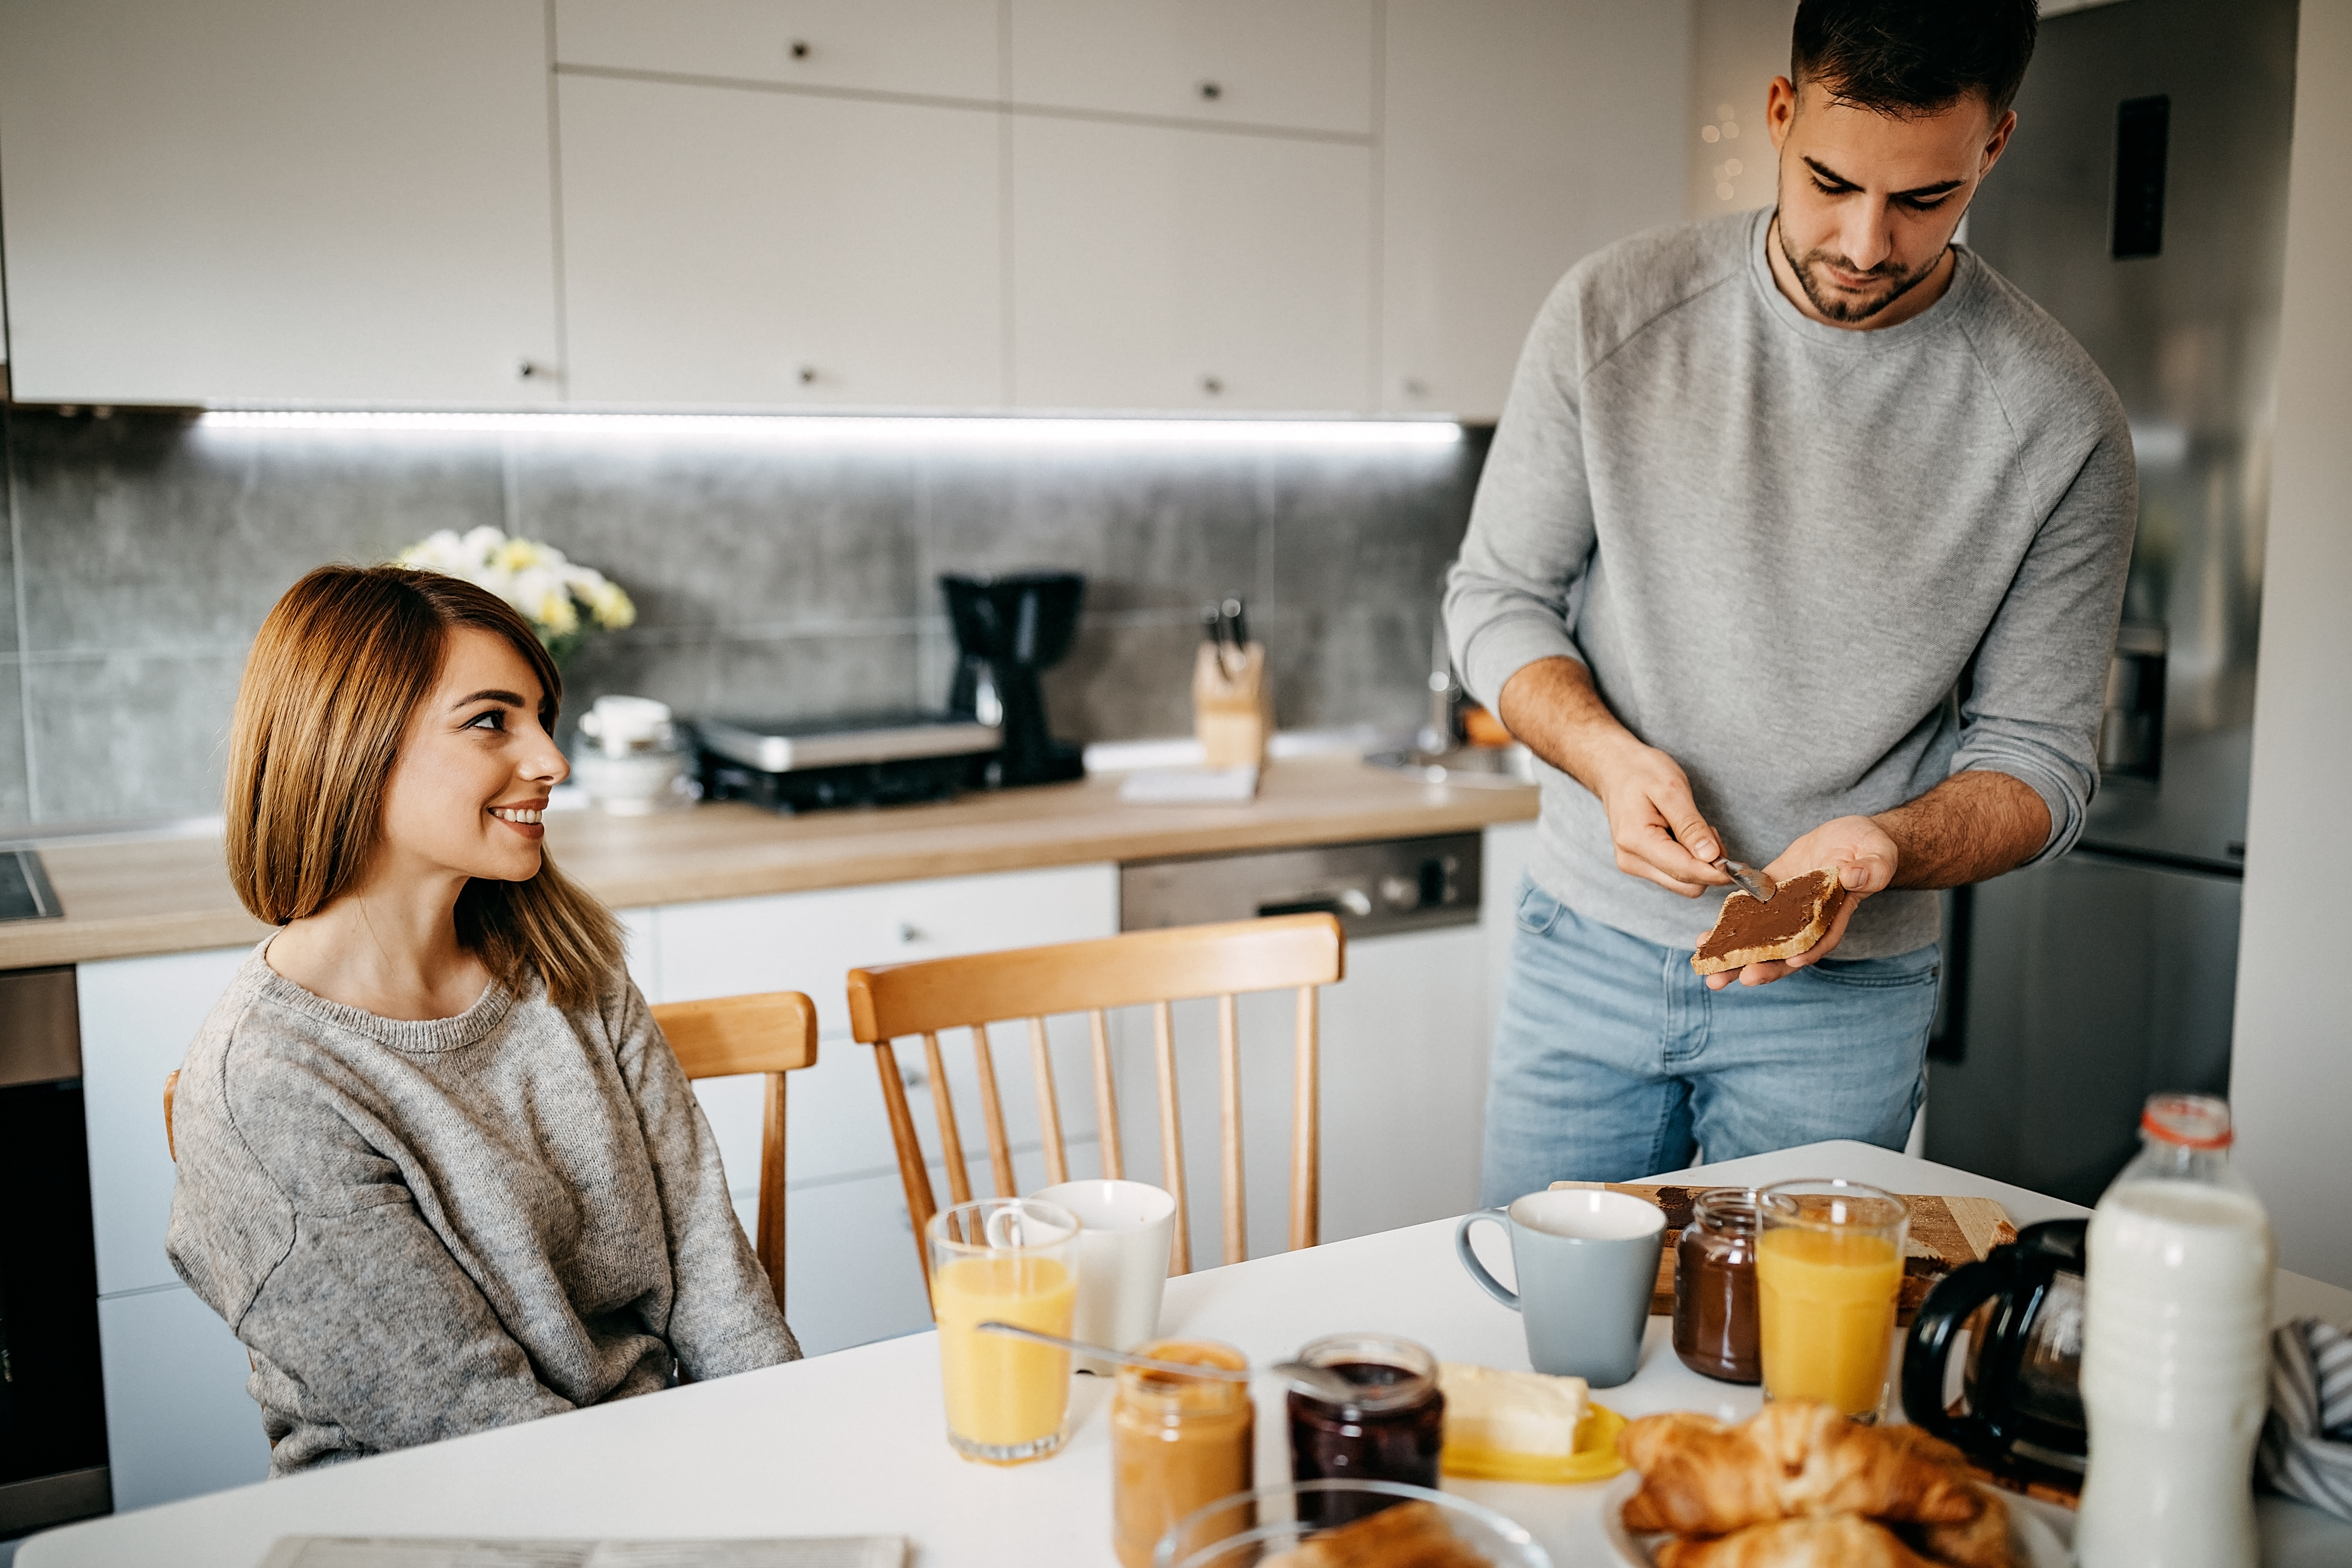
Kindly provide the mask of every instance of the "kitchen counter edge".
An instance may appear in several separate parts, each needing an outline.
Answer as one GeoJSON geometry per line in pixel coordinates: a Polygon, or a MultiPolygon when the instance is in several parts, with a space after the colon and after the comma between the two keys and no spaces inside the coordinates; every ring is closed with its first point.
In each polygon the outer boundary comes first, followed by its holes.
{"type": "MultiPolygon", "coordinates": [[[[1118,801],[1118,774],[936,804],[779,816],[741,805],[708,805],[682,813],[635,820],[582,812],[550,818],[549,848],[563,869],[614,909],[687,903],[929,879],[1462,832],[1536,817],[1537,789],[1433,785],[1344,759],[1294,759],[1267,768],[1258,800],[1248,805],[1138,806],[1118,801]]],[[[0,970],[217,949],[257,942],[268,931],[236,902],[216,837],[176,835],[41,845],[45,865],[67,912],[62,919],[0,924],[0,970]]]]}

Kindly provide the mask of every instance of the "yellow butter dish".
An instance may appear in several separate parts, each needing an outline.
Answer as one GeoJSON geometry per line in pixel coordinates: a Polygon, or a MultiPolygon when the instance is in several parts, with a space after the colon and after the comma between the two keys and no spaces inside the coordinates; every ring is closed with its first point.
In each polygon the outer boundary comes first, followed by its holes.
{"type": "Polygon", "coordinates": [[[1589,1482],[1612,1479],[1627,1468],[1615,1443],[1626,1424],[1626,1417],[1595,1403],[1579,1428],[1574,1449],[1567,1456],[1531,1456],[1446,1439],[1441,1453],[1441,1471],[1458,1478],[1558,1484],[1589,1482]]]}
{"type": "Polygon", "coordinates": [[[1586,1380],[1447,1363],[1440,1365],[1440,1383],[1446,1400],[1441,1468],[1444,1473],[1467,1478],[1554,1483],[1606,1479],[1625,1468],[1614,1447],[1624,1418],[1591,1403],[1586,1380]]]}

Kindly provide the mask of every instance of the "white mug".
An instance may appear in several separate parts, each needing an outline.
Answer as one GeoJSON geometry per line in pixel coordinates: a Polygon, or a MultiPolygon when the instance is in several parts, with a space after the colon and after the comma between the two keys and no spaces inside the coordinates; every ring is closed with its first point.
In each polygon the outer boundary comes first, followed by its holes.
{"type": "MultiPolygon", "coordinates": [[[[1031,1196],[1063,1207],[1077,1216],[1082,1227],[1078,1241],[1079,1280],[1072,1336],[1124,1352],[1156,1337],[1173,1237],[1175,1200],[1166,1189],[1138,1182],[1103,1179],[1069,1182],[1044,1188],[1031,1196]]],[[[1115,1369],[1081,1356],[1080,1364],[1105,1375],[1115,1369]]]]}

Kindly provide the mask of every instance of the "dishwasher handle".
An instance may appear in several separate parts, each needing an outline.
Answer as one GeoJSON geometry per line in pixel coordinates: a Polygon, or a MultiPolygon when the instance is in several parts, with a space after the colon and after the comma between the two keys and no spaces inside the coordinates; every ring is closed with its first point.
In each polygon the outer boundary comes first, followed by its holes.
{"type": "Polygon", "coordinates": [[[1307,896],[1303,898],[1259,904],[1255,912],[1260,918],[1312,913],[1328,913],[1342,919],[1367,917],[1373,911],[1370,898],[1361,889],[1349,887],[1328,893],[1307,896]]]}

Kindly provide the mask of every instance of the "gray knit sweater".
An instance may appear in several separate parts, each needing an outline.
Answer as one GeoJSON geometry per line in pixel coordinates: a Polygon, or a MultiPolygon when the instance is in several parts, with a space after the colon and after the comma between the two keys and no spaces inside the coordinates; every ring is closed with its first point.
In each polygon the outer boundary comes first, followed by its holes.
{"type": "Polygon", "coordinates": [[[173,1113],[178,1174],[166,1250],[178,1272],[246,1343],[278,1475],[665,1388],[677,1369],[698,1381],[790,1360],[800,1354],[732,1210],[714,1138],[681,1070],[634,984],[617,975],[592,1011],[559,1011],[535,977],[520,995],[498,984],[457,1018],[399,1022],[323,1000],[274,973],[256,949],[188,1051],[173,1113]]]}
{"type": "MultiPolygon", "coordinates": [[[[1598,251],[1566,275],[1533,325],[1486,466],[1445,606],[1454,658],[1469,690],[1490,704],[1517,669],[1548,656],[1582,659],[1611,710],[1633,733],[1677,759],[1731,855],[1761,865],[1826,820],[1890,810],[1960,770],[1999,770],[2034,788],[2051,816],[2045,858],[2075,842],[2097,777],[2095,746],[2137,514],[2133,449],[2122,405],[2094,363],[2053,319],[1964,247],[1946,294],[1916,318],[1878,331],[1847,331],[1810,321],[1780,293],[1766,261],[1767,211],[1663,228],[1598,251]]],[[[1536,880],[1580,914],[1674,950],[1694,948],[1720,900],[1687,900],[1619,870],[1601,803],[1570,777],[1544,768],[1536,880]]],[[[1891,956],[1936,940],[1938,907],[1932,892],[1895,889],[1858,909],[1838,957],[1891,956]]]]}

